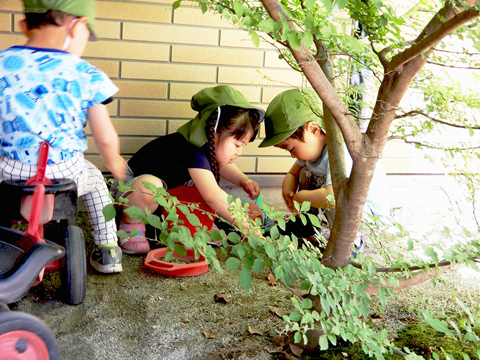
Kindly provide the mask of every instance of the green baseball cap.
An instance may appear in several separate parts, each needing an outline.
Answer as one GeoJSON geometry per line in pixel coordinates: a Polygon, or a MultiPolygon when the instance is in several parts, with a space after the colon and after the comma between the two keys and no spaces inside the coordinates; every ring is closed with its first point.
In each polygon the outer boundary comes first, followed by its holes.
{"type": "Polygon", "coordinates": [[[251,104],[242,93],[229,86],[223,85],[203,89],[193,96],[191,100],[191,106],[193,110],[198,112],[196,117],[179,128],[177,132],[181,133],[188,141],[198,147],[203,146],[207,141],[206,128],[207,122],[214,110],[221,106],[227,105],[242,108],[249,110],[255,110],[259,115],[259,124],[263,121],[265,114],[263,110],[251,104]]]}
{"type": "Polygon", "coordinates": [[[87,24],[91,32],[89,40],[92,41],[97,41],[97,34],[94,27],[95,15],[95,0],[23,0],[24,8],[24,13],[45,13],[50,10],[57,11],[79,17],[88,17],[87,24]]]}
{"type": "Polygon", "coordinates": [[[296,89],[291,89],[281,93],[274,98],[267,108],[265,116],[265,126],[266,136],[264,140],[260,143],[259,147],[268,147],[278,144],[295,133],[297,129],[308,122],[313,121],[318,123],[325,133],[325,125],[322,117],[323,113],[321,106],[321,102],[317,94],[313,90],[307,89],[302,90],[296,89]]]}

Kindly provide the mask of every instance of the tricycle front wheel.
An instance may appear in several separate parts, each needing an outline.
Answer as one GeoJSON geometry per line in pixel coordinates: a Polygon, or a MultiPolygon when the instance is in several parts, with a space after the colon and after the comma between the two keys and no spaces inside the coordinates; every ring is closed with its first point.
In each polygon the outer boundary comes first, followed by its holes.
{"type": "Polygon", "coordinates": [[[56,340],[46,325],[41,321],[35,317],[24,313],[14,312],[2,312],[0,315],[0,360],[14,359],[37,360],[59,360],[60,356],[56,340]]]}

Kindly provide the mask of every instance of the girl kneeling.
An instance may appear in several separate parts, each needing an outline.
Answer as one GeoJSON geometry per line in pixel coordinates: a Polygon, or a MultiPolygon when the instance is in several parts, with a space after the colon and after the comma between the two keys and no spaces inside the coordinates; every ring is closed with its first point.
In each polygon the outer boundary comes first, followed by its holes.
{"type": "MultiPolygon", "coordinates": [[[[251,105],[241,93],[229,86],[217,86],[204,89],[192,97],[191,106],[198,113],[196,117],[178,129],[176,133],[160,137],[143,146],[128,162],[129,169],[125,182],[136,187],[140,191],[134,191],[122,195],[129,200],[128,206],[137,206],[143,209],[148,208],[153,214],[158,207],[149,191],[141,183],[148,182],[168,190],[184,185],[194,185],[205,202],[220,216],[233,223],[233,219],[228,211],[227,194],[219,185],[219,179],[223,178],[240,187],[253,199],[257,198],[260,192],[259,184],[248,178],[234,163],[235,159],[242,154],[245,146],[255,139],[259,126],[264,117],[264,111],[251,105]]],[[[123,252],[129,254],[143,254],[150,250],[145,234],[145,225],[123,213],[119,229],[129,233],[135,228],[140,230],[135,236],[118,240],[123,252]]]]}

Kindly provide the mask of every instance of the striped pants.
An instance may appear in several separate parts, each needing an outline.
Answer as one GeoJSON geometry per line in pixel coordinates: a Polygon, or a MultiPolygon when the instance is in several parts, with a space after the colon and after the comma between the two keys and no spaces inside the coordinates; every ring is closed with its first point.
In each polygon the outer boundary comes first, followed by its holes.
{"type": "MultiPolygon", "coordinates": [[[[94,244],[99,245],[118,242],[117,241],[115,220],[105,221],[102,210],[106,205],[112,203],[109,193],[107,185],[101,172],[91,163],[84,159],[83,153],[78,153],[69,160],[60,163],[47,166],[46,173],[46,177],[51,180],[58,179],[71,179],[75,181],[77,188],[78,196],[84,201],[89,217],[93,232],[94,244]]],[[[0,157],[0,183],[4,180],[26,180],[37,173],[37,166],[25,164],[5,157],[0,157]]]]}

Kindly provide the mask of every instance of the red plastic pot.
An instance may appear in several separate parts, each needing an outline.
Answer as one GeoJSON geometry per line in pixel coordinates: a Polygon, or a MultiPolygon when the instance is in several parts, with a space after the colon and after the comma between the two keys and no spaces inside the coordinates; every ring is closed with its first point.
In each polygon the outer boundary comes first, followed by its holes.
{"type": "Polygon", "coordinates": [[[186,255],[180,255],[175,252],[172,254],[176,258],[193,262],[186,264],[180,264],[167,262],[160,259],[165,257],[168,248],[158,248],[150,251],[147,255],[144,263],[146,267],[154,271],[163,275],[175,277],[188,277],[200,275],[206,272],[208,268],[208,264],[202,255],[197,259],[195,259],[194,251],[190,249],[186,249],[186,255]]]}

